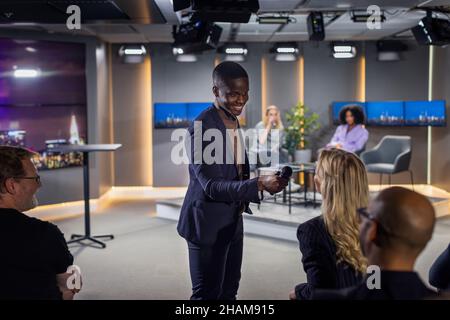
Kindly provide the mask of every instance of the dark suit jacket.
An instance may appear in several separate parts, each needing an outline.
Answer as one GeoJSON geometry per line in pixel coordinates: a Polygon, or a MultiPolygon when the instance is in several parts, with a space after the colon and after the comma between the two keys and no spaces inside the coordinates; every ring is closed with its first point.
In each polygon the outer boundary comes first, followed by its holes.
{"type": "Polygon", "coordinates": [[[341,290],[315,290],[312,296],[312,299],[317,300],[420,300],[430,298],[436,298],[438,294],[427,288],[421,280],[416,272],[382,271],[380,280],[381,288],[369,290],[365,281],[354,287],[341,290]]]}
{"type": "Polygon", "coordinates": [[[222,163],[207,164],[203,161],[196,163],[194,153],[198,156],[211,142],[205,141],[200,144],[194,142],[194,123],[188,128],[189,136],[187,150],[191,150],[189,169],[190,181],[181,211],[177,229],[179,234],[187,240],[200,245],[213,245],[219,238],[223,241],[227,236],[231,236],[233,232],[229,230],[239,218],[239,209],[245,206],[245,212],[250,213],[249,202],[259,202],[257,178],[249,179],[249,165],[247,155],[245,155],[245,164],[243,170],[243,180],[239,179],[237,167],[233,162],[227,163],[226,155],[234,154],[231,148],[225,143],[227,134],[225,126],[216,108],[212,106],[202,112],[194,121],[202,121],[202,134],[209,129],[218,129],[223,139],[223,156],[222,163]]]}
{"type": "Polygon", "coordinates": [[[303,283],[296,286],[295,290],[297,299],[303,300],[311,298],[312,289],[316,288],[339,289],[354,286],[362,280],[362,275],[344,261],[337,264],[336,247],[332,238],[326,229],[322,215],[304,223],[299,226],[297,232],[297,237],[299,241],[300,250],[302,253],[302,263],[307,276],[307,283],[303,283]]]}
{"type": "Polygon", "coordinates": [[[430,284],[439,289],[444,290],[450,290],[450,244],[441,254],[436,260],[431,267],[429,273],[429,280],[430,284]]]}

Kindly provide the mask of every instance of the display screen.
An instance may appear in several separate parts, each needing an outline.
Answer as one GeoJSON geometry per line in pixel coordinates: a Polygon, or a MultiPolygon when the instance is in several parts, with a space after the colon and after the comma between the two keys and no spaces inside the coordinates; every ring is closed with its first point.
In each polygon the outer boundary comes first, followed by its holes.
{"type": "Polygon", "coordinates": [[[81,43],[72,43],[48,41],[0,38],[0,144],[9,145],[23,146],[39,153],[40,157],[36,161],[38,168],[43,169],[50,169],[81,165],[81,156],[76,154],[61,155],[47,152],[47,146],[58,144],[83,144],[87,142],[86,78],[85,65],[85,45],[81,43]]]}
{"type": "Polygon", "coordinates": [[[332,106],[333,124],[340,124],[340,121],[339,116],[340,112],[345,106],[350,105],[357,105],[361,107],[363,111],[365,116],[367,117],[366,111],[365,108],[365,103],[363,102],[351,101],[347,101],[345,102],[334,102],[333,101],[332,106]]]}
{"type": "Polygon", "coordinates": [[[405,101],[405,125],[412,126],[446,126],[446,106],[444,100],[434,100],[432,101],[405,101]]]}
{"type": "Polygon", "coordinates": [[[367,118],[367,122],[369,125],[388,126],[400,126],[404,124],[404,101],[387,101],[381,102],[366,102],[367,118]]]}
{"type": "Polygon", "coordinates": [[[210,101],[205,103],[154,103],[154,123],[155,129],[170,128],[184,128],[188,127],[195,118],[204,110],[213,104],[210,101]]]}

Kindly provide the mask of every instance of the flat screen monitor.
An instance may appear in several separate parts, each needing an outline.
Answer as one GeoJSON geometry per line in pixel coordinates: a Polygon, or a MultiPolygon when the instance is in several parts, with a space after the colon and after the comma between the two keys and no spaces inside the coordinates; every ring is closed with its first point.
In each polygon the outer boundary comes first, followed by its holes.
{"type": "Polygon", "coordinates": [[[434,100],[432,101],[405,101],[405,125],[412,126],[446,126],[446,104],[445,100],[434,100]]]}
{"type": "Polygon", "coordinates": [[[195,118],[205,109],[211,105],[211,102],[204,103],[154,103],[154,125],[155,129],[174,128],[184,128],[188,127],[195,118]]]}
{"type": "Polygon", "coordinates": [[[364,102],[352,101],[347,101],[343,102],[339,101],[340,102],[334,102],[333,101],[332,106],[333,124],[337,125],[340,124],[339,114],[342,109],[343,108],[348,105],[357,105],[361,107],[363,111],[365,116],[367,117],[366,111],[365,108],[365,104],[364,102]]]}
{"type": "Polygon", "coordinates": [[[367,122],[369,125],[384,126],[400,126],[404,125],[404,101],[380,101],[378,102],[366,102],[367,118],[367,122]]]}

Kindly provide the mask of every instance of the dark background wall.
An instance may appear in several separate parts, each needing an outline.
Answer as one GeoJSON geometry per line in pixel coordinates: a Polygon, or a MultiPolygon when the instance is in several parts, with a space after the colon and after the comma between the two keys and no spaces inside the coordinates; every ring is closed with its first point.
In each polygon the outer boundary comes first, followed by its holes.
{"type": "MultiPolygon", "coordinates": [[[[403,60],[396,62],[380,62],[376,60],[375,43],[369,41],[366,45],[366,100],[428,100],[428,47],[418,47],[415,43],[409,43],[409,50],[403,54],[403,60]]],[[[366,147],[369,149],[376,145],[384,135],[407,135],[412,137],[412,145],[413,149],[411,163],[411,168],[414,173],[415,183],[426,183],[427,143],[427,128],[423,127],[399,127],[395,128],[379,127],[369,127],[370,138],[366,147]]],[[[400,173],[392,176],[392,183],[409,183],[409,177],[408,173],[400,173]]],[[[369,175],[369,183],[378,183],[378,175],[369,175]]]]}
{"type": "MultiPolygon", "coordinates": [[[[96,199],[112,186],[186,186],[188,181],[187,165],[173,165],[170,160],[170,152],[176,142],[169,141],[173,130],[152,128],[152,108],[154,102],[204,102],[213,100],[211,89],[211,72],[218,57],[212,52],[201,54],[197,63],[177,63],[168,44],[152,44],[148,46],[151,57],[151,64],[123,64],[117,55],[118,45],[112,45],[110,54],[107,46],[90,37],[70,37],[29,33],[17,33],[14,37],[49,40],[86,42],[86,64],[88,120],[89,143],[122,143],[123,147],[114,154],[114,166],[112,154],[95,154],[91,161],[91,196],[96,199]]],[[[332,101],[357,99],[360,69],[358,59],[338,60],[331,57],[329,43],[324,42],[319,44],[305,43],[301,47],[304,60],[304,102],[313,111],[319,113],[322,128],[311,140],[311,147],[315,151],[328,142],[336,127],[331,124],[330,105],[332,101]]],[[[411,43],[402,61],[386,63],[376,61],[375,43],[358,44],[359,56],[365,52],[366,66],[366,100],[400,100],[427,99],[428,81],[428,48],[411,43]]],[[[258,43],[249,45],[250,54],[243,64],[250,76],[250,98],[245,112],[248,129],[261,120],[262,90],[261,59],[265,57],[267,86],[265,94],[267,105],[274,104],[281,108],[284,120],[285,113],[299,101],[299,79],[298,62],[277,62],[267,53],[271,45],[258,43]]],[[[39,193],[39,199],[42,204],[82,200],[82,168],[67,169],[41,172],[45,184],[39,193]]],[[[369,127],[370,137],[366,148],[374,147],[383,136],[389,134],[410,135],[413,139],[413,157],[411,166],[415,174],[416,183],[426,183],[427,128],[383,128],[369,127]]],[[[450,165],[449,145],[450,139],[449,127],[433,129],[432,181],[450,190],[449,181],[441,172],[447,172],[450,165]]],[[[437,53],[435,73],[435,98],[450,99],[448,68],[449,49],[440,49],[437,53]]],[[[393,177],[393,183],[409,183],[408,174],[400,174],[393,177]]],[[[370,177],[371,183],[378,183],[378,177],[370,177]]],[[[7,36],[7,33],[0,32],[0,36],[7,36]]]]}
{"type": "MultiPolygon", "coordinates": [[[[302,48],[304,59],[304,95],[305,105],[320,115],[321,128],[310,140],[314,153],[329,141],[336,127],[331,123],[330,102],[340,100],[357,100],[360,77],[360,65],[357,59],[334,59],[331,55],[329,43],[324,42],[316,44],[306,42],[302,48]]],[[[402,62],[377,62],[375,42],[358,43],[358,55],[365,55],[366,63],[366,100],[404,100],[427,99],[428,77],[428,49],[410,42],[410,50],[404,53],[402,62]]],[[[154,102],[204,102],[213,99],[211,91],[211,72],[214,66],[215,54],[204,53],[196,63],[177,63],[171,54],[171,47],[165,44],[151,45],[153,73],[152,90],[154,102]]],[[[266,44],[254,44],[249,47],[250,54],[246,62],[242,63],[250,75],[250,99],[246,108],[247,128],[251,128],[261,120],[261,59],[266,58],[267,73],[267,83],[266,93],[267,105],[275,104],[279,107],[285,121],[285,113],[299,101],[299,79],[298,62],[278,62],[266,53],[270,47],[266,44]]],[[[185,186],[189,182],[186,165],[175,165],[168,162],[171,149],[176,143],[170,141],[172,130],[168,129],[153,130],[153,160],[154,186],[185,186]]],[[[415,174],[415,183],[426,183],[426,170],[427,128],[386,128],[368,127],[370,134],[367,149],[374,147],[385,134],[408,135],[412,137],[414,147],[411,167],[415,174]]],[[[392,178],[392,183],[409,183],[409,175],[401,173],[392,178]]],[[[378,176],[370,175],[370,183],[378,183],[378,176]]]]}

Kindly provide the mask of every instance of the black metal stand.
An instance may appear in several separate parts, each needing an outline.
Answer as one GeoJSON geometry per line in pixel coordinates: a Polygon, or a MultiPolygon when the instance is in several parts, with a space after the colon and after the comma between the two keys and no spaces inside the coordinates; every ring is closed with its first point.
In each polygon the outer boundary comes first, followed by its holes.
{"type": "Polygon", "coordinates": [[[114,235],[104,235],[92,236],[90,228],[90,206],[89,199],[90,201],[89,174],[89,152],[83,152],[83,174],[84,196],[84,207],[85,233],[84,235],[74,234],[71,236],[71,240],[67,242],[68,244],[75,243],[79,243],[83,245],[90,245],[82,242],[87,240],[97,244],[101,247],[95,246],[93,247],[98,248],[106,248],[106,244],[96,239],[106,238],[109,239],[114,239],[114,235]]]}

